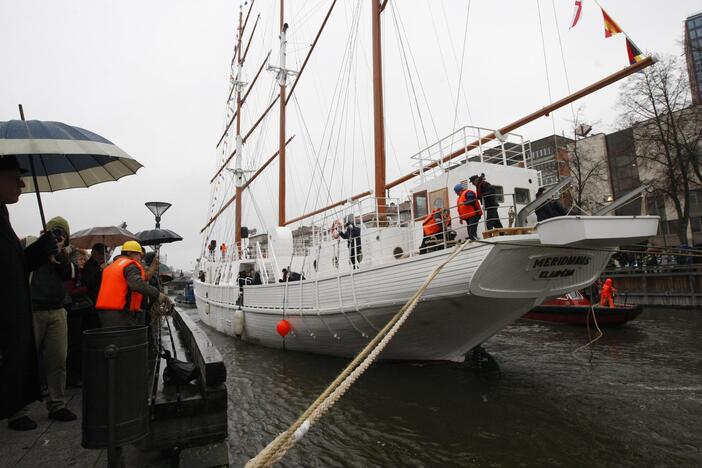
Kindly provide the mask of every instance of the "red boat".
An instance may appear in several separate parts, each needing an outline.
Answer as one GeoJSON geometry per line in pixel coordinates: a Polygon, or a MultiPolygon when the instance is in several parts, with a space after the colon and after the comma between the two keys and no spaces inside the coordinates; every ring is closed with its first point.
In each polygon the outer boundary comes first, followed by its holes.
{"type": "Polygon", "coordinates": [[[603,307],[598,305],[592,306],[591,302],[578,291],[574,291],[563,296],[545,302],[525,314],[523,318],[530,320],[577,325],[595,324],[590,311],[594,312],[598,325],[621,325],[634,319],[642,313],[641,305],[629,305],[615,304],[615,307],[603,307]]]}

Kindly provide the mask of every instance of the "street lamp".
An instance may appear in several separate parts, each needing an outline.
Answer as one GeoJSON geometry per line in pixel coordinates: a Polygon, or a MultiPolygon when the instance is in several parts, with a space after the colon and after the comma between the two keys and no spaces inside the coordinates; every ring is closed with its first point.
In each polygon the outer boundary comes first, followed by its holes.
{"type": "Polygon", "coordinates": [[[172,206],[170,203],[164,202],[148,202],[144,205],[154,214],[155,218],[156,225],[155,226],[158,230],[160,227],[161,216],[172,206]]]}

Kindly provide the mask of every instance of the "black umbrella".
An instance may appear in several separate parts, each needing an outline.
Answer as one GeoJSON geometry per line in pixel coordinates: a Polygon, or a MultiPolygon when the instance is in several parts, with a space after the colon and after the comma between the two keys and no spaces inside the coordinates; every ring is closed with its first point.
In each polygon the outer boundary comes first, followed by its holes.
{"type": "Polygon", "coordinates": [[[135,234],[136,237],[142,245],[149,246],[158,245],[175,242],[183,240],[183,238],[171,230],[158,228],[160,229],[155,229],[145,230],[135,234]]]}
{"type": "Polygon", "coordinates": [[[110,141],[90,131],[58,122],[25,120],[22,106],[20,105],[21,120],[15,120],[0,122],[0,156],[15,155],[22,168],[29,171],[23,178],[26,185],[24,192],[36,192],[43,227],[45,228],[45,218],[39,192],[49,192],[78,187],[88,187],[99,183],[118,180],[122,177],[134,174],[143,166],[110,141]]]}

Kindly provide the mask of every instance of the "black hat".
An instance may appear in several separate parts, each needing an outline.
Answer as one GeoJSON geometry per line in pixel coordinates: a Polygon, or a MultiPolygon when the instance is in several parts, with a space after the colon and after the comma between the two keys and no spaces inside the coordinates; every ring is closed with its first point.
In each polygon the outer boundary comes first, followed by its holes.
{"type": "Polygon", "coordinates": [[[2,155],[0,158],[0,171],[7,171],[16,170],[23,174],[28,171],[19,166],[16,156],[12,155],[2,155]]]}
{"type": "Polygon", "coordinates": [[[479,176],[478,175],[474,175],[469,178],[469,179],[472,183],[475,179],[479,179],[479,176]]]}

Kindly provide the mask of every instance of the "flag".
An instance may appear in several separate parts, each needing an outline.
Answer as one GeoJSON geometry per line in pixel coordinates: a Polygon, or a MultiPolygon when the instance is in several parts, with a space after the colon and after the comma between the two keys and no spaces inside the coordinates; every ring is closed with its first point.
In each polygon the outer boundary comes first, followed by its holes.
{"type": "Polygon", "coordinates": [[[575,4],[574,9],[572,22],[570,28],[571,29],[576,26],[580,19],[582,11],[582,0],[575,0],[575,4]]]}
{"type": "Polygon", "coordinates": [[[631,40],[627,36],[626,41],[627,50],[630,64],[630,66],[642,60],[642,53],[631,40]]]}
{"type": "Polygon", "coordinates": [[[605,37],[608,38],[612,36],[623,32],[619,26],[605,11],[605,10],[600,7],[603,15],[604,21],[605,33],[605,37]]]}

